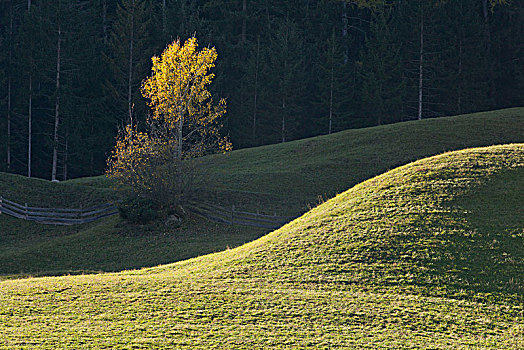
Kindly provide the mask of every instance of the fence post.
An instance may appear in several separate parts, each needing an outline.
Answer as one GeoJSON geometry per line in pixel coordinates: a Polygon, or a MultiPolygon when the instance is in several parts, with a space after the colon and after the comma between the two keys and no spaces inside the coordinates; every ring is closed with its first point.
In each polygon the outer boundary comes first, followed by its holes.
{"type": "Polygon", "coordinates": [[[2,213],[2,205],[3,199],[0,195],[0,216],[2,213]]]}
{"type": "Polygon", "coordinates": [[[231,218],[231,223],[233,226],[234,222],[234,215],[235,207],[236,206],[232,205],[231,218]]]}
{"type": "Polygon", "coordinates": [[[25,216],[25,220],[28,220],[28,205],[26,202],[24,208],[25,216]]]}
{"type": "Polygon", "coordinates": [[[83,211],[83,207],[81,203],[80,206],[80,211],[78,213],[78,219],[79,223],[82,223],[83,221],[82,217],[83,211]]]}

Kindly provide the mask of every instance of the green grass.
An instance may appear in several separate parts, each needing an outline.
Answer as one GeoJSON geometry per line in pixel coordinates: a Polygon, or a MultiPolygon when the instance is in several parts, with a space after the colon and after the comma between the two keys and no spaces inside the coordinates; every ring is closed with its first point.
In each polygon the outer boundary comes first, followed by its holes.
{"type": "MultiPolygon", "coordinates": [[[[409,122],[341,132],[335,134],[281,144],[235,151],[228,154],[206,157],[200,160],[197,168],[210,179],[203,195],[224,206],[234,205],[238,208],[281,215],[295,215],[303,213],[320,201],[330,198],[360,182],[400,165],[431,155],[462,148],[516,142],[523,142],[524,107],[452,117],[409,122]]],[[[146,226],[128,226],[114,218],[84,226],[56,227],[33,224],[1,215],[0,220],[0,276],[76,273],[86,271],[112,271],[156,265],[181,260],[238,246],[262,236],[266,231],[259,229],[210,223],[198,217],[192,217],[179,229],[168,227],[162,221],[146,226]]],[[[56,184],[45,181],[0,173],[0,195],[30,205],[72,207],[86,206],[115,198],[114,185],[104,177],[77,179],[56,184]]]]}
{"type": "Polygon", "coordinates": [[[407,122],[363,129],[349,130],[329,135],[280,144],[234,151],[226,155],[207,157],[202,160],[202,171],[216,181],[211,183],[213,188],[223,189],[225,193],[224,204],[228,204],[228,200],[256,209],[267,207],[270,212],[275,211],[287,214],[293,214],[305,212],[311,203],[317,202],[318,196],[329,198],[365,180],[401,165],[426,157],[449,151],[473,147],[524,142],[524,108],[513,108],[504,110],[449,117],[407,122]]]}
{"type": "Polygon", "coordinates": [[[277,348],[486,348],[519,349],[524,348],[524,235],[522,217],[524,143],[471,149],[444,154],[414,162],[365,181],[331,199],[280,229],[241,247],[172,264],[122,273],[21,279],[0,282],[0,348],[11,349],[102,348],[194,348],[254,349],[277,348]]]}

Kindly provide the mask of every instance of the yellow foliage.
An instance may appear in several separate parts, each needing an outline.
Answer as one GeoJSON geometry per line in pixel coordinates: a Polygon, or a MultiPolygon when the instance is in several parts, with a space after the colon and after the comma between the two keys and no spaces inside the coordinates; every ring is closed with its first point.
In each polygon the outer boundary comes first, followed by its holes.
{"type": "Polygon", "coordinates": [[[208,87],[215,75],[209,72],[215,65],[217,53],[214,47],[198,50],[197,38],[191,37],[182,46],[179,40],[174,41],[164,51],[161,56],[152,58],[152,75],[143,81],[142,88],[142,95],[149,100],[148,104],[153,112],[151,123],[158,130],[165,134],[173,135],[177,139],[178,147],[177,158],[182,159],[202,155],[210,148],[217,145],[222,150],[229,150],[232,146],[227,139],[220,137],[218,120],[226,113],[226,103],[224,99],[219,100],[218,105],[214,105],[208,87]]]}
{"type": "Polygon", "coordinates": [[[181,45],[179,39],[170,44],[160,57],[152,57],[152,75],[144,80],[142,86],[142,93],[153,113],[148,120],[149,132],[139,132],[135,126],[127,125],[117,139],[117,143],[108,161],[108,175],[146,195],[156,196],[169,194],[170,199],[186,189],[186,182],[182,178],[187,176],[187,167],[183,167],[180,161],[184,159],[201,156],[214,150],[228,151],[233,148],[227,137],[220,136],[220,118],[226,113],[226,102],[221,98],[218,104],[214,104],[208,88],[214,77],[210,71],[215,65],[217,54],[213,47],[198,50],[197,40],[193,36],[181,45]]]}
{"type": "Polygon", "coordinates": [[[139,132],[135,126],[127,125],[117,138],[117,142],[108,161],[108,165],[107,174],[123,183],[130,185],[134,188],[144,182],[144,178],[157,166],[169,160],[171,154],[176,145],[168,139],[156,139],[145,133],[139,132]]]}

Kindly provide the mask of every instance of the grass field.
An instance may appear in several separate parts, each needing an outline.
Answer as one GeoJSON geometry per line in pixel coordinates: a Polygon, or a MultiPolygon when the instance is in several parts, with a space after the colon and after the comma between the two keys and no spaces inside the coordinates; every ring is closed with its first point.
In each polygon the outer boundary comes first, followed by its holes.
{"type": "MultiPolygon", "coordinates": [[[[524,141],[524,107],[504,110],[402,123],[371,128],[344,131],[336,134],[274,145],[235,151],[228,154],[206,157],[200,160],[197,169],[208,176],[206,195],[221,205],[282,215],[295,215],[303,213],[320,202],[350,188],[356,184],[395,167],[424,157],[462,148],[524,141]]],[[[39,225],[0,215],[0,274],[7,278],[15,276],[73,274],[91,271],[113,271],[158,265],[194,257],[235,247],[260,237],[268,232],[260,229],[211,223],[196,216],[189,218],[180,229],[167,226],[162,222],[144,226],[128,226],[115,217],[93,224],[63,228],[39,225]]],[[[40,206],[78,207],[116,199],[111,182],[103,177],[77,179],[56,184],[45,181],[0,173],[0,195],[17,202],[40,206]]]]}
{"type": "Polygon", "coordinates": [[[19,279],[0,282],[0,348],[11,349],[101,348],[144,349],[148,348],[229,349],[302,348],[485,348],[520,349],[524,347],[524,226],[522,208],[524,170],[524,143],[471,149],[448,153],[410,163],[363,182],[327,201],[280,229],[241,247],[172,264],[122,273],[19,279]]]}

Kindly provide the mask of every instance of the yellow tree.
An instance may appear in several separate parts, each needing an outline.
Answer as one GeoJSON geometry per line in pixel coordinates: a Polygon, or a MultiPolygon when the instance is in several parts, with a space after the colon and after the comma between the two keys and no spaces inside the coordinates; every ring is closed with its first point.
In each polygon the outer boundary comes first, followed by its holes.
{"type": "Polygon", "coordinates": [[[215,48],[205,48],[199,51],[195,37],[188,39],[182,46],[178,40],[169,45],[160,57],[153,57],[152,75],[144,80],[142,87],[142,93],[148,100],[153,113],[148,117],[148,132],[139,132],[135,125],[127,125],[118,136],[116,146],[108,160],[107,174],[121,183],[130,186],[134,195],[145,197],[163,205],[178,204],[194,184],[194,171],[192,162],[183,162],[182,160],[203,155],[213,150],[227,151],[232,148],[228,138],[220,135],[220,119],[226,112],[225,100],[221,99],[218,104],[214,104],[208,88],[214,76],[210,71],[213,66],[217,56],[215,48]]]}
{"type": "Polygon", "coordinates": [[[158,167],[169,161],[169,156],[168,151],[170,145],[165,140],[155,139],[151,137],[148,133],[138,131],[136,125],[128,124],[120,133],[117,138],[117,142],[108,161],[108,166],[107,173],[119,182],[129,185],[133,191],[146,192],[153,186],[151,182],[158,173],[158,167]]]}
{"type": "Polygon", "coordinates": [[[205,154],[209,149],[216,148],[223,150],[228,150],[232,147],[227,139],[220,136],[219,132],[220,126],[219,121],[226,111],[226,104],[224,99],[220,100],[218,104],[214,104],[208,88],[215,75],[209,71],[214,67],[217,56],[216,50],[212,47],[199,50],[196,37],[191,37],[182,46],[179,39],[170,44],[164,51],[161,56],[152,58],[152,75],[144,80],[142,87],[142,95],[149,100],[148,104],[153,112],[149,120],[153,138],[176,139],[176,159],[180,160],[205,154]]]}

